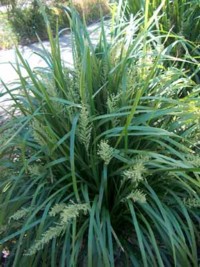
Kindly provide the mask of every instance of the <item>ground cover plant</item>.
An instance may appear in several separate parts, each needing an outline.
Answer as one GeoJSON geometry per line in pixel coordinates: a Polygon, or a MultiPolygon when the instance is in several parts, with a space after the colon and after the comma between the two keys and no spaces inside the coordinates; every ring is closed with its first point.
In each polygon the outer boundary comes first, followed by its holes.
{"type": "Polygon", "coordinates": [[[99,41],[97,45],[93,45],[86,28],[74,10],[67,10],[71,25],[74,68],[68,68],[62,64],[58,37],[54,39],[47,19],[45,15],[51,46],[51,54],[43,48],[41,56],[48,63],[48,68],[31,70],[28,64],[17,50],[18,61],[16,69],[20,79],[15,88],[10,89],[4,84],[7,93],[13,100],[12,118],[1,126],[0,169],[0,201],[1,211],[0,216],[1,248],[11,251],[7,262],[8,266],[142,266],[198,266],[200,204],[199,149],[199,118],[200,110],[198,97],[200,88],[184,68],[185,64],[190,64],[198,71],[199,64],[187,54],[187,60],[171,57],[171,50],[176,46],[185,48],[184,40],[177,38],[172,45],[166,47],[167,35],[159,35],[155,28],[161,9],[156,9],[153,18],[149,16],[147,0],[144,17],[132,17],[128,22],[123,19],[123,9],[121,5],[113,16],[110,26],[106,27],[102,19],[99,41]],[[20,66],[26,68],[27,76],[22,76],[20,66]]]}

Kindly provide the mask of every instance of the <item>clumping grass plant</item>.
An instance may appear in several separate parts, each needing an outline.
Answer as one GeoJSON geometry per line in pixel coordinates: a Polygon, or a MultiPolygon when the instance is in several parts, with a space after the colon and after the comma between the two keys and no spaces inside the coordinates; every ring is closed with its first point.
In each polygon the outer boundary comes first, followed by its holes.
{"type": "Polygon", "coordinates": [[[144,17],[132,17],[128,23],[124,21],[118,9],[108,28],[101,21],[99,43],[93,46],[86,27],[73,10],[70,15],[73,57],[73,69],[62,64],[58,36],[54,40],[47,19],[46,20],[51,47],[51,54],[43,47],[41,56],[49,66],[44,69],[38,68],[33,71],[17,49],[17,70],[19,82],[13,90],[4,85],[13,102],[12,117],[1,126],[0,167],[0,203],[1,209],[0,216],[1,248],[10,250],[6,266],[72,266],[105,267],[124,266],[145,267],[198,266],[200,243],[199,234],[200,208],[200,195],[199,118],[200,110],[198,97],[200,88],[184,69],[184,64],[191,64],[196,70],[200,66],[188,55],[187,60],[171,57],[171,49],[177,45],[185,47],[182,40],[176,42],[172,45],[166,47],[167,36],[160,35],[155,30],[159,8],[150,19],[147,7],[144,17]],[[21,74],[21,66],[27,71],[26,77],[21,74]]]}

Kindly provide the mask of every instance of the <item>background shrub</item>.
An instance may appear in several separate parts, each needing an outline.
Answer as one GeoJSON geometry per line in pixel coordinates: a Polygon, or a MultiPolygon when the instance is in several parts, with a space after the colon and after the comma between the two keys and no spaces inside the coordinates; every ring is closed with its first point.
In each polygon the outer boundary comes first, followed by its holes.
{"type": "Polygon", "coordinates": [[[0,49],[5,49],[9,48],[18,43],[18,39],[16,33],[13,31],[11,23],[8,20],[6,14],[0,14],[0,49]]]}
{"type": "MultiPolygon", "coordinates": [[[[18,42],[21,44],[26,44],[34,42],[38,40],[36,34],[42,39],[42,40],[47,38],[47,35],[45,23],[42,15],[38,7],[33,7],[35,8],[16,9],[12,12],[12,16],[9,20],[11,24],[13,29],[17,34],[18,38],[18,42]]],[[[60,29],[61,29],[70,25],[67,22],[67,18],[62,10],[57,11],[56,9],[46,8],[46,11],[49,17],[50,22],[52,29],[55,34],[56,28],[56,27],[57,22],[60,29]]]]}

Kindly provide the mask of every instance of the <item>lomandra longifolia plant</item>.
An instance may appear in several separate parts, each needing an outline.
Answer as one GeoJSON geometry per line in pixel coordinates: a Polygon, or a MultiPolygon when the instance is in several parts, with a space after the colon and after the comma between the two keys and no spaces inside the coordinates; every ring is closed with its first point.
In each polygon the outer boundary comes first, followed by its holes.
{"type": "MultiPolygon", "coordinates": [[[[117,266],[157,266],[161,267],[182,266],[198,266],[200,205],[199,148],[199,87],[184,69],[185,62],[182,58],[182,69],[178,63],[179,59],[171,56],[170,47],[166,47],[166,37],[153,30],[161,10],[155,10],[153,17],[149,17],[147,7],[145,17],[133,17],[127,23],[116,13],[107,27],[102,19],[98,44],[94,46],[85,25],[81,22],[73,8],[70,14],[73,60],[73,68],[64,66],[61,57],[58,36],[54,39],[46,17],[47,28],[51,47],[50,54],[44,46],[40,56],[46,61],[48,67],[44,69],[38,68],[33,71],[18,50],[16,71],[20,80],[14,89],[4,85],[13,102],[13,107],[17,112],[1,127],[0,168],[0,199],[1,211],[0,215],[1,247],[10,251],[7,261],[7,266],[62,266],[112,267],[117,266]],[[26,78],[22,75],[20,66],[24,67],[27,73],[26,78]]],[[[190,58],[186,62],[197,69],[198,65],[190,58]]]]}

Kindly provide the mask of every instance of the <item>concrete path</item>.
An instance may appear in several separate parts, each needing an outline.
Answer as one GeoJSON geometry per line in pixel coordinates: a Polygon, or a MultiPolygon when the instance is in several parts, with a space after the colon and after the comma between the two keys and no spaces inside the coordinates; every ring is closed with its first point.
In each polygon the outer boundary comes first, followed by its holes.
{"type": "MultiPolygon", "coordinates": [[[[4,91],[3,84],[2,86],[1,79],[4,83],[9,84],[17,79],[17,75],[14,69],[11,64],[11,63],[15,65],[16,60],[15,49],[11,49],[9,50],[1,50],[0,53],[0,122],[1,120],[2,114],[5,110],[9,108],[10,101],[5,101],[6,97],[1,95],[4,91]]],[[[40,43],[34,43],[27,46],[19,46],[19,49],[23,56],[29,63],[32,69],[36,67],[46,67],[46,64],[43,59],[35,53],[42,51],[40,43]]],[[[70,32],[60,37],[61,56],[63,61],[65,65],[73,65],[72,55],[71,42],[71,37],[70,32]]],[[[96,23],[88,27],[88,30],[91,36],[93,44],[96,44],[99,38],[99,34],[100,24],[96,23]]],[[[50,51],[50,45],[48,41],[44,41],[43,44],[48,51],[50,51]]]]}
{"type": "MultiPolygon", "coordinates": [[[[13,68],[10,63],[15,64],[15,49],[11,49],[9,50],[1,50],[0,53],[0,80],[2,80],[6,83],[12,81],[17,78],[17,76],[13,68]]],[[[37,55],[35,53],[42,51],[41,46],[39,43],[33,43],[33,44],[26,46],[19,46],[19,50],[20,50],[23,56],[28,62],[30,64],[31,68],[38,67],[45,67],[46,65],[44,61],[37,55]]],[[[67,64],[72,64],[72,62],[71,37],[69,33],[60,37],[60,43],[62,60],[67,64]]],[[[100,25],[101,24],[98,23],[91,25],[87,28],[91,36],[93,44],[97,43],[99,36],[99,29],[100,25]]],[[[43,44],[44,45],[46,49],[50,51],[50,45],[48,41],[44,41],[43,44]]],[[[1,87],[1,82],[0,85],[1,87]]]]}

